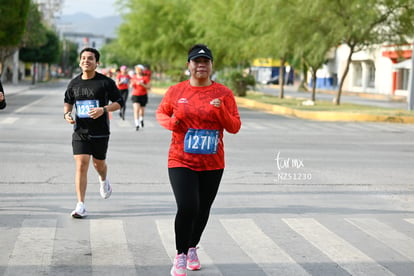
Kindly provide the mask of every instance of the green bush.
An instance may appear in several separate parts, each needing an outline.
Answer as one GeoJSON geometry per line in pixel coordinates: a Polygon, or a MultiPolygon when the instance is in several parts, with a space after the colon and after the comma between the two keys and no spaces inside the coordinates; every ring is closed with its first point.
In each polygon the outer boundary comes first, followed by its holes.
{"type": "Polygon", "coordinates": [[[243,74],[242,72],[238,71],[233,71],[223,76],[223,83],[233,90],[233,91],[236,96],[245,97],[249,86],[254,87],[256,83],[255,79],[252,75],[248,74],[243,74]]]}

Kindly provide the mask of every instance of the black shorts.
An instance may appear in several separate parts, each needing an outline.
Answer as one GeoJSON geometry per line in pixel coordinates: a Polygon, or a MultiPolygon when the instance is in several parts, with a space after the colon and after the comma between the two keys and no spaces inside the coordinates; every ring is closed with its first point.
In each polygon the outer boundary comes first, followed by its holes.
{"type": "Polygon", "coordinates": [[[133,103],[138,103],[142,106],[145,107],[148,102],[148,95],[137,96],[133,95],[132,94],[131,99],[133,103]]]}
{"type": "Polygon", "coordinates": [[[108,147],[109,137],[95,138],[90,137],[86,135],[85,136],[74,133],[72,141],[73,155],[85,154],[92,155],[96,159],[101,160],[105,160],[108,147]]]}

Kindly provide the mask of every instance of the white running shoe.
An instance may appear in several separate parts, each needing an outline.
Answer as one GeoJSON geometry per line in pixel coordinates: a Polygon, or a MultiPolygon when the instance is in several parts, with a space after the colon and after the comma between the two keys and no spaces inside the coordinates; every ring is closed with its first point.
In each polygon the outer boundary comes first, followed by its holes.
{"type": "Polygon", "coordinates": [[[112,188],[109,182],[108,177],[104,182],[100,181],[100,194],[102,198],[106,199],[110,197],[112,193],[112,188]]]}
{"type": "Polygon", "coordinates": [[[82,202],[78,202],[76,206],[75,210],[72,211],[71,216],[74,218],[83,218],[87,216],[87,214],[84,203],[82,202]]]}

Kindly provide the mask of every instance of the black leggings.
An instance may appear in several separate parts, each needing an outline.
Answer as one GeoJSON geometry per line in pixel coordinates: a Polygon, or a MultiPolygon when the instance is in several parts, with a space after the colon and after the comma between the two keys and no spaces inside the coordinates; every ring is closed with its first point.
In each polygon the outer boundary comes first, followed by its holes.
{"type": "Polygon", "coordinates": [[[120,110],[120,114],[124,117],[125,115],[127,99],[128,99],[129,90],[127,89],[122,89],[124,90],[119,90],[122,98],[123,98],[124,102],[124,104],[122,108],[120,110]]]}
{"type": "Polygon", "coordinates": [[[186,253],[190,247],[196,247],[201,238],[202,233],[206,226],[209,217],[210,209],[216,196],[223,173],[223,169],[206,171],[194,171],[190,169],[178,167],[180,168],[168,168],[170,181],[176,201],[177,207],[177,211],[175,219],[175,237],[177,254],[186,253]]]}

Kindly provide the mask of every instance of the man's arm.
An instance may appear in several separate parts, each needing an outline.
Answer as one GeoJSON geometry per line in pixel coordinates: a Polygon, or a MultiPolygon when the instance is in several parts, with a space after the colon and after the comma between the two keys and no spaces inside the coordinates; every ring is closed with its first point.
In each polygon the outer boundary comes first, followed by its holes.
{"type": "Polygon", "coordinates": [[[72,104],[64,103],[64,119],[71,124],[74,124],[75,122],[75,121],[72,116],[71,111],[72,113],[73,106],[72,104]]]}

